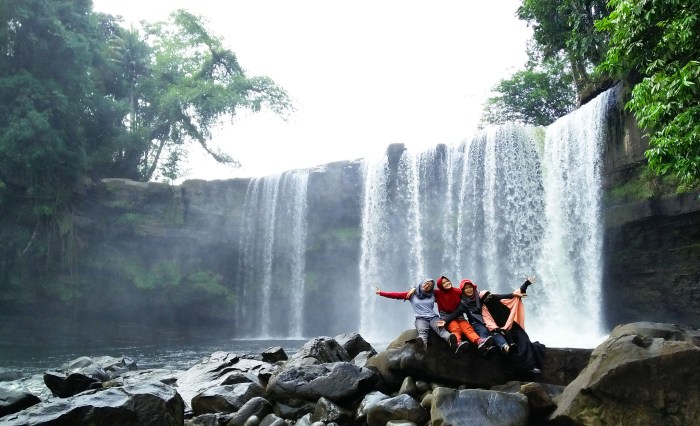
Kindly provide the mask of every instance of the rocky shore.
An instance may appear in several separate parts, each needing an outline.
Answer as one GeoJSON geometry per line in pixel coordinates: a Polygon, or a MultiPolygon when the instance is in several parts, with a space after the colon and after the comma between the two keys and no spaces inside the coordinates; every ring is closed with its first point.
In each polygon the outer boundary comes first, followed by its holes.
{"type": "Polygon", "coordinates": [[[475,348],[456,354],[440,339],[430,340],[427,353],[416,342],[416,330],[407,330],[379,353],[357,333],[311,339],[296,353],[288,357],[282,348],[271,348],[257,355],[216,352],[185,371],[160,369],[140,370],[131,358],[79,358],[44,374],[42,384],[11,371],[0,371],[0,423],[4,425],[189,425],[193,426],[376,425],[552,425],[647,424],[681,425],[694,424],[700,416],[700,331],[663,323],[632,323],[616,327],[607,340],[594,349],[546,348],[542,375],[526,375],[508,371],[508,362],[500,353],[486,360],[475,348]]]}

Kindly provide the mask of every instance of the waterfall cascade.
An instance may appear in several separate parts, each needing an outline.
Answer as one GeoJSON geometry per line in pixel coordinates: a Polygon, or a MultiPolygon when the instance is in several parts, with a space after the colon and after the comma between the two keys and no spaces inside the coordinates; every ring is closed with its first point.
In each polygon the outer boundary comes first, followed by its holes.
{"type": "Polygon", "coordinates": [[[242,285],[241,303],[237,303],[236,323],[241,325],[245,336],[266,338],[277,337],[302,337],[304,298],[307,193],[308,171],[290,171],[279,175],[252,179],[248,186],[243,211],[238,278],[242,285]]]}
{"type": "Polygon", "coordinates": [[[535,274],[537,281],[528,298],[528,330],[533,337],[551,345],[594,345],[602,339],[600,303],[602,231],[600,216],[601,175],[604,132],[612,91],[608,91],[580,109],[544,129],[510,125],[491,128],[459,146],[442,146],[416,155],[404,150],[397,165],[388,156],[366,163],[360,277],[362,299],[360,333],[373,341],[388,341],[413,324],[410,306],[378,297],[368,291],[366,283],[376,283],[385,291],[404,291],[425,279],[446,275],[456,284],[463,278],[470,278],[481,288],[498,293],[507,293],[518,287],[525,277],[535,274]]]}
{"type": "Polygon", "coordinates": [[[595,346],[603,337],[600,305],[602,230],[600,215],[602,156],[607,116],[614,102],[614,91],[608,91],[573,113],[544,128],[507,125],[491,128],[456,146],[439,145],[424,152],[395,151],[375,160],[364,160],[361,165],[362,195],[357,200],[358,212],[340,203],[327,213],[318,200],[334,196],[333,185],[321,186],[331,192],[317,197],[312,212],[307,205],[310,171],[299,170],[249,181],[241,223],[238,276],[241,303],[237,303],[236,322],[246,337],[304,337],[309,326],[324,333],[359,331],[368,341],[386,342],[413,325],[413,313],[408,303],[376,297],[374,287],[390,291],[406,291],[425,279],[446,275],[456,284],[469,277],[479,288],[498,293],[510,293],[530,274],[538,277],[527,298],[527,329],[533,339],[554,346],[595,346]],[[334,255],[327,242],[341,241],[350,257],[334,255]],[[311,214],[323,225],[308,221],[311,214]],[[333,264],[345,266],[341,275],[333,264]],[[345,218],[342,224],[332,222],[340,216],[345,218]]]}

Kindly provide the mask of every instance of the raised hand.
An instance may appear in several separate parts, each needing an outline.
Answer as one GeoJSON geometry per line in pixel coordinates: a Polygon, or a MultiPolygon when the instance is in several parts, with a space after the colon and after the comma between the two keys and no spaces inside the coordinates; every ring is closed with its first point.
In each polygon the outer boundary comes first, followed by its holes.
{"type": "Polygon", "coordinates": [[[415,294],[416,290],[415,288],[412,288],[407,294],[405,299],[407,300],[415,294]]]}

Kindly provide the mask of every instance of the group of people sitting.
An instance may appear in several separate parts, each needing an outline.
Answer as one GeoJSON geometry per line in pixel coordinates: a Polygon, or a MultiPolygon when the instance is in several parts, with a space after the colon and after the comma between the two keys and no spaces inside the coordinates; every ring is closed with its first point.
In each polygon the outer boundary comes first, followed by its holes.
{"type": "Polygon", "coordinates": [[[538,342],[531,342],[524,328],[525,313],[522,298],[526,296],[527,288],[534,283],[535,277],[528,277],[518,289],[508,294],[494,294],[487,291],[477,292],[477,286],[470,279],[465,279],[460,282],[459,288],[455,288],[450,280],[443,275],[435,281],[428,279],[406,292],[385,292],[376,287],[376,294],[384,297],[410,301],[415,313],[415,326],[418,332],[418,341],[427,352],[428,337],[430,329],[447,342],[457,354],[472,342],[487,360],[496,352],[500,351],[507,358],[507,364],[512,371],[533,374],[540,374],[543,345],[538,342]],[[433,309],[436,302],[438,306],[438,313],[433,309]]]}

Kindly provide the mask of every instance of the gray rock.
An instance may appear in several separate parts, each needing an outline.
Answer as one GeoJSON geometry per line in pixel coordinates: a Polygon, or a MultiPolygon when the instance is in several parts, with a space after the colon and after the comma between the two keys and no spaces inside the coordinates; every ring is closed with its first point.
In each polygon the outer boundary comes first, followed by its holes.
{"type": "Polygon", "coordinates": [[[276,365],[257,360],[244,359],[235,354],[227,352],[215,352],[181,374],[180,374],[176,383],[179,391],[188,407],[192,399],[197,395],[213,387],[223,386],[230,381],[237,382],[249,379],[261,386],[265,386],[270,376],[280,368],[276,365]]]}
{"type": "Polygon", "coordinates": [[[284,419],[298,419],[304,415],[313,413],[315,409],[315,402],[306,401],[299,399],[287,401],[287,404],[276,401],[273,404],[273,411],[275,415],[284,419]]]}
{"type": "Polygon", "coordinates": [[[530,412],[527,399],[524,395],[517,393],[510,393],[478,389],[456,390],[445,388],[438,388],[434,390],[431,412],[431,426],[438,426],[448,425],[459,426],[527,426],[530,412]]]}
{"type": "Polygon", "coordinates": [[[363,367],[367,365],[368,360],[377,355],[377,352],[374,350],[370,351],[364,351],[357,354],[352,360],[352,362],[356,365],[363,367]]]}
{"type": "Polygon", "coordinates": [[[371,407],[377,404],[381,401],[389,398],[389,396],[378,391],[373,391],[364,396],[356,411],[356,415],[355,418],[357,423],[364,423],[366,419],[367,413],[371,407]]]}
{"type": "Polygon", "coordinates": [[[342,334],[335,337],[334,340],[342,346],[349,355],[351,359],[354,359],[359,353],[364,352],[374,352],[376,355],[376,350],[358,333],[350,333],[346,334],[342,334]]]}
{"type": "Polygon", "coordinates": [[[272,404],[264,398],[260,397],[254,397],[246,402],[241,408],[234,413],[232,417],[226,425],[227,426],[243,426],[249,418],[255,416],[260,420],[272,412],[272,404]]]}
{"type": "Polygon", "coordinates": [[[3,425],[8,426],[42,425],[63,426],[88,425],[113,426],[168,426],[184,425],[184,402],[178,393],[170,386],[157,382],[151,382],[117,388],[89,391],[71,397],[50,402],[42,402],[20,412],[2,418],[3,425]]]}
{"type": "Polygon", "coordinates": [[[2,368],[0,368],[0,382],[5,382],[18,380],[22,378],[23,378],[23,374],[19,371],[15,370],[10,370],[2,368]]]}
{"type": "Polygon", "coordinates": [[[635,424],[695,424],[700,416],[700,349],[689,343],[667,324],[654,325],[650,323],[622,325],[613,330],[608,339],[594,350],[589,365],[561,394],[557,408],[550,418],[557,423],[609,424],[630,424],[632,418],[635,424]]]}
{"type": "Polygon", "coordinates": [[[295,426],[311,426],[312,423],[311,418],[311,413],[308,413],[304,415],[304,416],[297,420],[295,426]]]}
{"type": "Polygon", "coordinates": [[[279,346],[276,347],[272,347],[267,349],[261,353],[262,361],[270,363],[275,363],[279,361],[285,361],[289,359],[283,348],[279,346]]]}
{"type": "Polygon", "coordinates": [[[269,415],[265,416],[259,424],[261,426],[285,426],[287,425],[285,421],[274,414],[267,414],[269,415]]]}
{"type": "Polygon", "coordinates": [[[41,402],[40,398],[30,392],[26,389],[13,389],[0,385],[0,417],[15,413],[30,407],[41,402]]]}
{"type": "Polygon", "coordinates": [[[285,369],[271,378],[266,390],[267,395],[270,399],[284,403],[291,400],[302,399],[309,401],[316,401],[320,398],[324,397],[336,402],[341,403],[360,397],[371,390],[377,382],[377,374],[369,369],[360,367],[348,362],[337,362],[327,364],[300,366],[285,369]]]}
{"type": "Polygon", "coordinates": [[[184,422],[184,426],[219,426],[220,424],[218,415],[213,413],[210,413],[197,416],[184,422]]]}
{"type": "Polygon", "coordinates": [[[314,338],[308,341],[293,355],[289,359],[285,364],[285,368],[289,368],[294,366],[313,365],[337,362],[344,362],[351,361],[352,357],[348,353],[337,341],[329,337],[322,336],[314,338]]]}
{"type": "Polygon", "coordinates": [[[194,397],[191,402],[192,409],[196,416],[207,413],[230,413],[238,411],[248,401],[256,397],[263,397],[266,391],[259,385],[255,383],[242,383],[242,384],[219,386],[208,389],[194,397]]]}
{"type": "Polygon", "coordinates": [[[415,381],[412,377],[408,376],[404,380],[399,390],[399,394],[407,394],[415,398],[418,394],[418,389],[416,385],[415,381]]]}
{"type": "Polygon", "coordinates": [[[367,415],[367,422],[368,426],[385,426],[390,420],[403,420],[419,424],[423,424],[430,420],[430,416],[427,410],[421,406],[419,402],[407,394],[403,394],[395,397],[386,399],[381,401],[369,408],[367,415]]]}
{"type": "Polygon", "coordinates": [[[79,372],[67,374],[61,371],[48,371],[44,373],[43,379],[46,386],[56,396],[63,398],[73,396],[87,390],[96,389],[100,388],[103,381],[109,379],[106,374],[92,374],[97,371],[91,371],[86,374],[79,372]]]}
{"type": "Polygon", "coordinates": [[[539,418],[543,418],[550,414],[556,407],[556,404],[550,394],[544,386],[538,383],[531,382],[521,385],[520,392],[526,396],[530,407],[531,415],[539,418]]]}
{"type": "Polygon", "coordinates": [[[334,422],[342,424],[347,424],[351,422],[353,413],[341,407],[329,400],[323,397],[321,397],[318,401],[315,409],[311,416],[311,420],[315,422],[319,421],[327,423],[334,422]]]}

